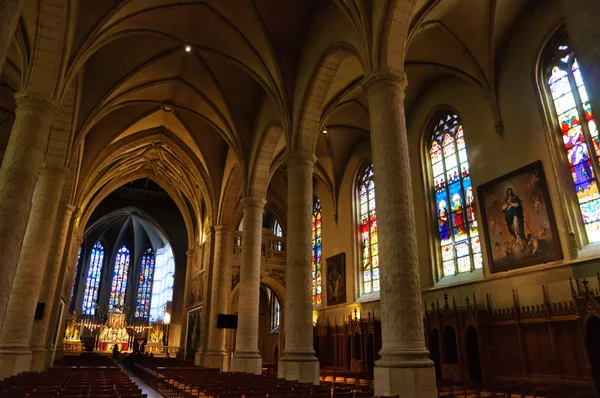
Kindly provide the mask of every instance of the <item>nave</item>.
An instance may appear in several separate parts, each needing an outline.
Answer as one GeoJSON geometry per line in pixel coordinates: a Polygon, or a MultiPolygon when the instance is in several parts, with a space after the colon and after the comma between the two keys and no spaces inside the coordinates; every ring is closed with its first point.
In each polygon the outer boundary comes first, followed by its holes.
{"type": "MultiPolygon", "coordinates": [[[[234,395],[265,380],[270,393],[321,393],[321,384],[333,394],[435,398],[446,395],[584,395],[600,389],[600,136],[595,118],[600,110],[600,1],[587,0],[0,0],[0,381],[20,383],[19,375],[57,375],[63,390],[71,385],[69,371],[62,376],[52,366],[86,353],[132,356],[145,351],[174,367],[161,387],[169,394],[197,394],[203,387],[234,395]]],[[[105,385],[121,380],[110,370],[101,375],[105,385]]]]}

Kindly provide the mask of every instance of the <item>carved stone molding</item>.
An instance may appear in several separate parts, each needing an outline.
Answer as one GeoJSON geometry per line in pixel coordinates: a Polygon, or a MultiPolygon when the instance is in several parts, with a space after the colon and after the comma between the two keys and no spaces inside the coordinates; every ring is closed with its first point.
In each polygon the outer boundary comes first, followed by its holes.
{"type": "Polygon", "coordinates": [[[396,71],[388,68],[374,71],[365,76],[361,84],[363,88],[366,92],[375,91],[386,85],[394,85],[400,88],[403,96],[408,83],[406,73],[400,71],[396,71]]]}
{"type": "Polygon", "coordinates": [[[22,110],[37,110],[43,112],[47,116],[53,118],[57,116],[59,112],[59,107],[57,103],[53,100],[42,95],[37,94],[26,91],[22,91],[15,94],[15,99],[17,106],[17,111],[22,110]]]}

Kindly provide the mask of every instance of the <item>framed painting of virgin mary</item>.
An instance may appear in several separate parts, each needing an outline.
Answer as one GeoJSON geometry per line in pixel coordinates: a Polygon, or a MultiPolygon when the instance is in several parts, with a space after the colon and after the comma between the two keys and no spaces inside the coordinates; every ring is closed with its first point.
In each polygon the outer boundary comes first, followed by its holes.
{"type": "Polygon", "coordinates": [[[482,216],[489,268],[491,272],[497,272],[550,262],[562,259],[562,254],[551,203],[541,160],[530,164],[478,187],[478,193],[482,216]]]}

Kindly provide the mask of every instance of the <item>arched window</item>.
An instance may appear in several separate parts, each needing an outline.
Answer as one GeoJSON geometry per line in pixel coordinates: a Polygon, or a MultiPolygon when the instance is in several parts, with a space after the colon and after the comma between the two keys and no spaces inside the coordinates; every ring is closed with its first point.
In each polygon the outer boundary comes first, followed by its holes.
{"type": "Polygon", "coordinates": [[[272,232],[273,232],[275,236],[282,237],[283,235],[283,233],[281,225],[278,221],[279,220],[275,220],[273,225],[272,232]]]}
{"type": "Polygon", "coordinates": [[[86,282],[86,289],[84,294],[84,298],[82,306],[82,314],[91,316],[95,315],[95,307],[98,297],[100,278],[104,257],[104,249],[100,241],[97,241],[91,252],[90,261],[86,282]]]}
{"type": "Polygon", "coordinates": [[[74,274],[71,292],[70,294],[69,307],[69,313],[72,313],[74,310],[74,304],[75,304],[73,299],[75,294],[77,282],[81,265],[81,248],[80,246],[78,253],[75,272],[74,274]]]}
{"type": "Polygon", "coordinates": [[[363,294],[380,291],[380,278],[378,258],[378,247],[377,224],[375,205],[375,190],[372,164],[368,164],[363,168],[359,174],[357,185],[360,217],[360,225],[362,245],[363,294]]]}
{"type": "Polygon", "coordinates": [[[167,311],[167,303],[172,300],[173,294],[174,272],[175,274],[174,263],[174,256],[170,245],[166,245],[163,249],[157,249],[156,253],[154,274],[150,314],[150,321],[154,322],[160,320],[168,324],[167,319],[170,315],[167,311]]]}
{"type": "Polygon", "coordinates": [[[150,313],[150,300],[152,291],[152,287],[155,263],[155,257],[153,253],[152,248],[148,248],[142,258],[136,304],[135,318],[148,318],[150,313]]]}
{"type": "Polygon", "coordinates": [[[117,253],[115,259],[115,263],[111,288],[111,292],[109,304],[109,311],[114,311],[122,313],[124,309],[125,295],[130,258],[130,253],[126,246],[122,246],[117,253]]]}
{"type": "Polygon", "coordinates": [[[312,266],[313,276],[312,280],[313,296],[313,300],[312,298],[313,305],[322,303],[322,257],[321,228],[322,216],[320,200],[316,197],[313,204],[312,225],[312,266]]]}
{"type": "Polygon", "coordinates": [[[580,209],[589,243],[600,242],[600,196],[597,183],[598,161],[600,153],[598,132],[586,90],[583,77],[573,51],[563,34],[553,41],[547,51],[546,58],[546,69],[545,82],[550,92],[553,104],[552,105],[561,134],[565,153],[568,160],[580,209]],[[594,149],[590,156],[590,148],[594,149]]]}
{"type": "Polygon", "coordinates": [[[439,235],[439,246],[441,251],[442,263],[441,273],[443,277],[482,268],[481,247],[474,207],[474,198],[463,128],[459,116],[452,112],[444,112],[436,121],[429,143],[429,151],[435,195],[435,202],[439,235]]]}
{"type": "Polygon", "coordinates": [[[280,323],[280,304],[278,299],[274,292],[271,291],[271,295],[270,312],[271,318],[270,323],[271,329],[271,333],[275,333],[279,331],[280,323]]]}

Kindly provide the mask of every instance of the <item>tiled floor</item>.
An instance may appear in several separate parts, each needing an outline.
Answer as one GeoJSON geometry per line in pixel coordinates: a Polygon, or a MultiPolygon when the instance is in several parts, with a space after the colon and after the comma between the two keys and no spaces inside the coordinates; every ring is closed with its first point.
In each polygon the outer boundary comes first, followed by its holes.
{"type": "Polygon", "coordinates": [[[147,394],[147,398],[162,398],[163,396],[156,391],[151,387],[148,385],[143,381],[137,377],[130,371],[122,366],[121,367],[122,371],[134,382],[142,389],[142,394],[147,394]]]}

